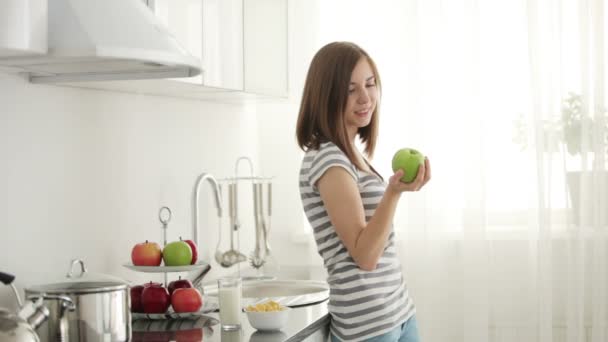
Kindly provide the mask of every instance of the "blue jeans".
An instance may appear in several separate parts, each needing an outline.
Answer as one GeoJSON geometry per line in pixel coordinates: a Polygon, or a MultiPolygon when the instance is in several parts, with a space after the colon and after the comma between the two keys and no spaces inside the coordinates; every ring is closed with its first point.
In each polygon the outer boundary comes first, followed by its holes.
{"type": "MultiPolygon", "coordinates": [[[[392,330],[382,335],[377,336],[365,341],[369,342],[420,342],[416,318],[414,315],[404,323],[392,330]]],[[[331,334],[331,342],[340,342],[340,339],[333,334],[331,334]]]]}

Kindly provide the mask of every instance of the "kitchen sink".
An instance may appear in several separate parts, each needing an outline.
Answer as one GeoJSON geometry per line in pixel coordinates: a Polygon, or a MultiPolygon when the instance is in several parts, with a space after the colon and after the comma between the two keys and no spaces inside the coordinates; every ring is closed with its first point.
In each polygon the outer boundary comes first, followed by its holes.
{"type": "MultiPolygon", "coordinates": [[[[295,307],[310,305],[324,301],[329,298],[329,288],[327,283],[323,281],[305,280],[275,280],[255,280],[243,281],[242,286],[242,302],[243,306],[251,305],[271,300],[279,303],[284,306],[295,307]]],[[[204,294],[208,299],[217,300],[218,293],[217,284],[210,284],[203,287],[204,294]]]]}

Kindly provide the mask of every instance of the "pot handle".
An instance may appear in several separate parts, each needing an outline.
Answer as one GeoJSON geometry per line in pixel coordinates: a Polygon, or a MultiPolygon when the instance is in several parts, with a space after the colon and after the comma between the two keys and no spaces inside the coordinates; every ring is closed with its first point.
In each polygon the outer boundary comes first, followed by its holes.
{"type": "Polygon", "coordinates": [[[43,293],[39,295],[31,295],[26,298],[29,300],[34,301],[40,298],[45,299],[55,299],[61,301],[62,305],[66,307],[69,311],[72,311],[76,309],[76,305],[70,297],[65,295],[56,295],[44,293],[43,293]]]}
{"type": "Polygon", "coordinates": [[[55,299],[60,301],[60,309],[58,327],[57,332],[57,336],[55,337],[55,341],[60,342],[65,342],[69,341],[69,322],[66,311],[73,311],[77,308],[75,304],[70,297],[63,295],[58,295],[42,294],[41,297],[45,299],[55,299]]]}
{"type": "Polygon", "coordinates": [[[57,341],[60,342],[65,342],[69,341],[69,324],[67,315],[66,311],[74,311],[76,306],[70,298],[65,296],[57,296],[57,298],[61,300],[60,311],[59,323],[57,341]]]}
{"type": "Polygon", "coordinates": [[[87,271],[84,263],[83,260],[79,259],[73,259],[71,262],[69,270],[66,276],[68,278],[72,278],[77,277],[79,278],[83,276],[87,271]],[[77,276],[73,274],[74,267],[76,264],[80,264],[81,271],[80,272],[77,276]]]}
{"type": "MultiPolygon", "coordinates": [[[[41,298],[46,299],[52,299],[60,301],[59,307],[60,309],[58,326],[57,333],[55,337],[55,341],[60,342],[69,342],[69,322],[66,311],[73,311],[76,309],[76,305],[70,297],[65,295],[56,295],[43,293],[39,295],[29,296],[26,298],[31,301],[41,298]]],[[[40,325],[44,320],[38,322],[37,325],[40,325]]],[[[48,310],[45,311],[48,317],[48,310]]]]}

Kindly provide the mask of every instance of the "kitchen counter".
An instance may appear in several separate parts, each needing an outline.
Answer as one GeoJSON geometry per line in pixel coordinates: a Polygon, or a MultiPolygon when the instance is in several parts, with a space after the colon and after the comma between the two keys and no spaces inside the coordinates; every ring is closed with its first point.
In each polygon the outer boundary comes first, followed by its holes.
{"type": "MultiPolygon", "coordinates": [[[[156,321],[137,321],[133,323],[133,341],[219,341],[240,342],[267,341],[271,342],[296,341],[326,341],[329,333],[329,316],[327,307],[328,301],[326,300],[320,303],[298,307],[293,307],[289,314],[288,324],[279,331],[268,332],[258,331],[250,325],[246,313],[242,313],[242,326],[240,330],[234,331],[222,331],[219,324],[211,325],[212,321],[203,317],[196,321],[191,320],[171,321],[166,320],[156,321]]],[[[326,280],[326,274],[322,267],[283,267],[275,273],[266,274],[279,279],[326,280]]],[[[205,315],[219,321],[219,312],[210,312],[205,315]]],[[[250,276],[256,276],[254,272],[241,272],[241,277],[246,278],[250,276]]],[[[217,280],[209,280],[205,283],[214,282],[217,280]]]]}
{"type": "MultiPolygon", "coordinates": [[[[222,331],[219,324],[209,326],[210,321],[204,317],[196,321],[136,321],[133,325],[133,341],[202,341],[257,342],[261,341],[278,342],[287,341],[291,342],[307,340],[312,341],[326,341],[329,331],[329,316],[326,301],[320,303],[291,309],[287,325],[280,331],[265,332],[256,330],[249,323],[246,313],[242,313],[242,325],[240,330],[232,331],[222,331]]],[[[207,313],[207,317],[213,317],[219,321],[219,312],[207,313]]]]}

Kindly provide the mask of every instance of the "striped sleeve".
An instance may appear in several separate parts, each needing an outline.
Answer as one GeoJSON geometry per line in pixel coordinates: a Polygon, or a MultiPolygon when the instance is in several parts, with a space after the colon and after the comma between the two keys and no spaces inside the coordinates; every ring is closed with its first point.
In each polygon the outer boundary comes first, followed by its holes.
{"type": "Polygon", "coordinates": [[[318,181],[326,171],[332,167],[341,167],[347,171],[353,178],[356,183],[358,180],[357,173],[353,165],[344,153],[336,146],[332,144],[328,144],[325,148],[320,149],[313,159],[308,174],[308,180],[314,190],[318,192],[317,183],[318,181]]]}

